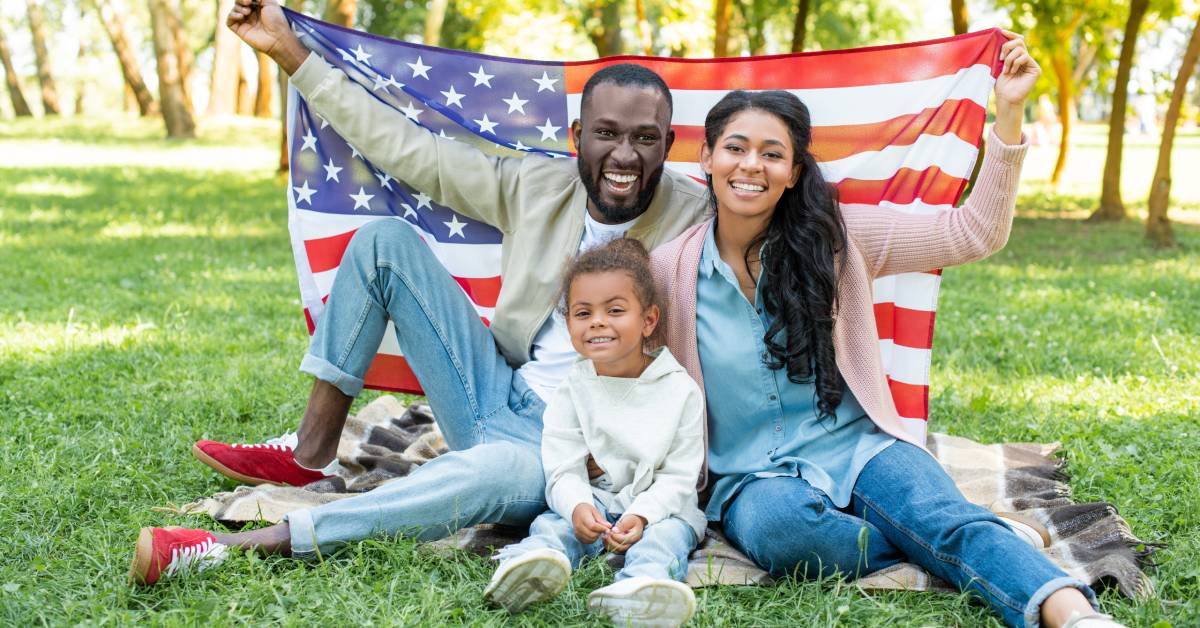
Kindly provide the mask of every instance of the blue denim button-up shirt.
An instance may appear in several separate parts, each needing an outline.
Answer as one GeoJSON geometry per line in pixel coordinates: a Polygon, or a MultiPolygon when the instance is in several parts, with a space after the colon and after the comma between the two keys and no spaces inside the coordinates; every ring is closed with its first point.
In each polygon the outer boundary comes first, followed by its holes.
{"type": "Polygon", "coordinates": [[[815,386],[788,381],[786,369],[772,370],[763,363],[768,353],[763,338],[773,319],[761,309],[761,280],[752,305],[746,299],[731,268],[721,259],[714,240],[715,221],[707,234],[701,258],[697,288],[697,339],[707,401],[709,445],[708,467],[714,487],[705,513],[709,520],[719,520],[727,503],[752,479],[767,477],[801,477],[830,497],[838,508],[847,506],[858,475],[871,458],[896,440],[876,427],[848,388],[844,390],[835,418],[818,419],[815,386]]]}

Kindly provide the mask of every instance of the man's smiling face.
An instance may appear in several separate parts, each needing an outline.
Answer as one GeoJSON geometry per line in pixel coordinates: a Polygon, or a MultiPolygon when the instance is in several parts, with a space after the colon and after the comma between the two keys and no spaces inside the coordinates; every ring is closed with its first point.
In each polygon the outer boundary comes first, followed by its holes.
{"type": "Polygon", "coordinates": [[[578,155],[579,173],[588,194],[588,209],[594,219],[611,225],[626,222],[642,214],[649,205],[662,173],[664,163],[674,139],[674,134],[670,127],[671,107],[663,93],[650,87],[601,83],[592,90],[581,111],[581,118],[572,124],[572,135],[578,155]]]}

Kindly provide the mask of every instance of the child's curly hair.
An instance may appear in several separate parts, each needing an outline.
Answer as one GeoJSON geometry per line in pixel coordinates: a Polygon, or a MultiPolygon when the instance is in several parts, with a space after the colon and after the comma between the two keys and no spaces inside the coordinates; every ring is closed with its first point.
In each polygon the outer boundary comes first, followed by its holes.
{"type": "Polygon", "coordinates": [[[569,291],[574,280],[582,275],[605,272],[616,271],[627,273],[633,281],[635,294],[644,310],[648,310],[652,306],[658,306],[660,311],[659,325],[648,339],[649,346],[655,346],[661,337],[664,317],[664,306],[659,297],[649,266],[650,259],[648,251],[640,241],[634,239],[622,237],[585,252],[569,263],[563,275],[560,291],[560,310],[563,315],[567,315],[569,291]]]}

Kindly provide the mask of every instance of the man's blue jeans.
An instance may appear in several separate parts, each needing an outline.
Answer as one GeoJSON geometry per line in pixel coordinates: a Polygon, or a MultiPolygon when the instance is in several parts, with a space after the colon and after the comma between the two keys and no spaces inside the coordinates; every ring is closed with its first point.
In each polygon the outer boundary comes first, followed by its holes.
{"type": "Polygon", "coordinates": [[[390,319],[395,323],[400,348],[424,389],[440,429],[452,451],[414,469],[411,473],[363,494],[288,514],[293,555],[306,556],[329,552],[344,543],[373,536],[404,533],[425,541],[442,538],[461,528],[485,522],[524,526],[546,509],[540,447],[544,403],[511,368],[499,352],[492,335],[462,291],[408,224],[387,218],[364,226],[354,235],[344,255],[325,310],[318,323],[300,370],[334,385],[349,396],[356,396],[390,319]]]}
{"type": "Polygon", "coordinates": [[[1076,587],[1096,606],[1095,595],[1085,583],[1066,574],[1010,530],[1000,519],[984,508],[969,503],[935,459],[911,444],[898,441],[875,456],[864,468],[855,485],[847,511],[838,510],[829,498],[802,479],[793,477],[757,479],[747,484],[726,510],[723,521],[727,537],[757,563],[776,576],[814,577],[833,574],[864,575],[904,561],[915,563],[948,582],[983,599],[1011,626],[1039,626],[1041,605],[1050,594],[1065,587],[1076,587]]]}
{"type": "MultiPolygon", "coordinates": [[[[688,523],[678,517],[669,517],[644,528],[643,537],[626,550],[624,567],[616,574],[614,580],[618,581],[633,577],[648,577],[658,579],[671,579],[683,581],[687,576],[689,555],[697,543],[695,532],[688,523]]],[[[547,548],[559,551],[567,556],[573,568],[577,568],[584,557],[596,556],[605,549],[604,540],[598,539],[590,544],[584,544],[575,537],[572,522],[563,518],[552,510],[547,510],[530,524],[530,535],[518,544],[506,546],[496,553],[495,559],[501,562],[518,556],[534,549],[547,548]]],[[[620,519],[621,513],[609,513],[598,500],[593,505],[613,525],[620,519]]]]}

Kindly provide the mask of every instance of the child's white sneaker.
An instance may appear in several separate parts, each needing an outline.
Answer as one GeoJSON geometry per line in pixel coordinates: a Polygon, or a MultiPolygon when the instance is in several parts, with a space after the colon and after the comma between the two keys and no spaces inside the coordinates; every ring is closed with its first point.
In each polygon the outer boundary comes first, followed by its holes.
{"type": "Polygon", "coordinates": [[[514,614],[522,611],[530,605],[550,599],[559,594],[565,587],[570,579],[571,567],[569,560],[562,552],[542,547],[503,561],[497,568],[484,593],[485,600],[514,614]]]}
{"type": "Polygon", "coordinates": [[[591,593],[588,598],[588,610],[608,616],[616,626],[677,627],[688,621],[694,613],[696,605],[694,593],[687,585],[674,580],[643,577],[634,577],[616,582],[591,593]]]}

